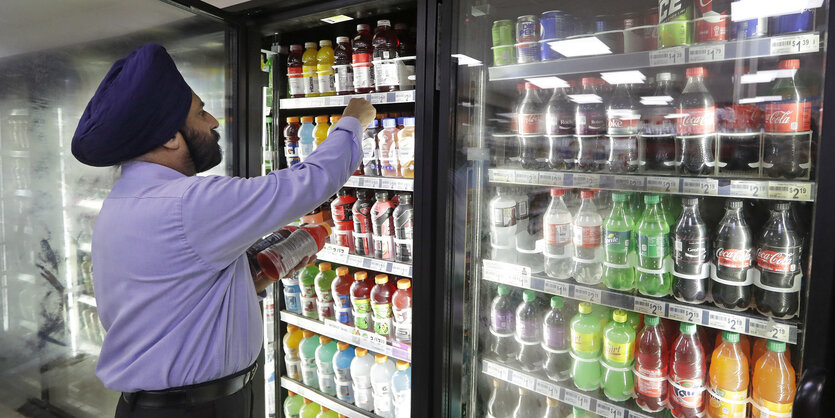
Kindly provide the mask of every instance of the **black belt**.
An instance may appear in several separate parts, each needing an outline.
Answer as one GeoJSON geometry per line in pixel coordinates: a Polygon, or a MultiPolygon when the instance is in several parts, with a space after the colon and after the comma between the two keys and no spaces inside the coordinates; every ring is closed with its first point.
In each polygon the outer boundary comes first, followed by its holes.
{"type": "Polygon", "coordinates": [[[154,408],[167,408],[188,407],[214,401],[233,394],[241,390],[254,379],[257,368],[257,362],[246,369],[229,376],[208,382],[187,386],[156,391],[142,391],[131,393],[122,393],[122,397],[131,407],[154,408]]]}

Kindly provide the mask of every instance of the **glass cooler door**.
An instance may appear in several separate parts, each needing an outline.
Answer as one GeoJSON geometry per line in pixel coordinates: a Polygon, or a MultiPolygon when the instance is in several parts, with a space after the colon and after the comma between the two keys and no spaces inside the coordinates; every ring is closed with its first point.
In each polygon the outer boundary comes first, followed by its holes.
{"type": "Polygon", "coordinates": [[[465,416],[677,416],[790,416],[802,374],[816,366],[818,346],[825,347],[828,309],[815,307],[830,296],[831,257],[811,257],[827,245],[829,199],[818,200],[831,187],[821,163],[830,155],[822,139],[828,1],[752,1],[638,0],[597,2],[474,0],[456,6],[452,27],[454,176],[451,225],[466,225],[466,232],[453,232],[452,282],[463,288],[463,338],[461,394],[465,416]]]}

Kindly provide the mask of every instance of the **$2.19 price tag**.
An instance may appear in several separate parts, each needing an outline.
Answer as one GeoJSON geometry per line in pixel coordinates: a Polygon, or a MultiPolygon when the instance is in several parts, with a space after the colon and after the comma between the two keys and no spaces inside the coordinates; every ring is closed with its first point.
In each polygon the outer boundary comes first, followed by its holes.
{"type": "Polygon", "coordinates": [[[796,200],[806,201],[811,200],[811,191],[812,185],[807,183],[795,182],[768,182],[768,196],[773,199],[796,200]]]}
{"type": "Polygon", "coordinates": [[[599,176],[591,174],[573,174],[573,181],[572,185],[575,187],[590,188],[595,188],[599,187],[599,176]]]}
{"type": "Polygon", "coordinates": [[[634,301],[634,311],[655,316],[663,316],[666,314],[665,311],[666,304],[663,302],[655,300],[637,297],[636,297],[634,301]]]}
{"type": "Polygon", "coordinates": [[[719,312],[709,312],[708,317],[708,326],[731,331],[738,332],[745,332],[746,319],[742,317],[730,314],[719,312]]]}
{"type": "Polygon", "coordinates": [[[597,289],[587,288],[581,287],[574,285],[574,297],[577,299],[594,303],[600,303],[602,294],[601,290],[597,289]]]}
{"type": "Polygon", "coordinates": [[[698,308],[694,308],[685,306],[675,305],[670,305],[668,311],[668,316],[672,319],[698,324],[702,324],[702,310],[698,308]]]}
{"type": "Polygon", "coordinates": [[[771,321],[750,318],[749,321],[749,333],[758,336],[769,339],[791,343],[796,343],[796,337],[792,337],[791,326],[784,324],[771,321]]]}
{"type": "Polygon", "coordinates": [[[764,182],[754,181],[732,180],[730,185],[731,195],[734,197],[745,197],[762,198],[768,196],[768,190],[764,182]]]}
{"type": "Polygon", "coordinates": [[[677,193],[679,184],[678,183],[678,179],[673,178],[661,177],[647,177],[646,190],[650,192],[671,193],[677,193]]]}
{"type": "Polygon", "coordinates": [[[682,179],[682,193],[688,194],[714,196],[718,194],[718,180],[714,179],[682,179]]]}

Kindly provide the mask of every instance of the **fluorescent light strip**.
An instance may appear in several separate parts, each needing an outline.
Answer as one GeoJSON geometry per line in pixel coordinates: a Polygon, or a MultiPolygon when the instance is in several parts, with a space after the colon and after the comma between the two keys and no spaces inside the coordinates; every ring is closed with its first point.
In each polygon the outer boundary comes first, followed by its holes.
{"type": "Polygon", "coordinates": [[[535,78],[529,78],[524,80],[530,82],[540,88],[544,89],[565,88],[570,86],[566,81],[560,78],[556,77],[539,77],[535,78]]]}
{"type": "Polygon", "coordinates": [[[602,103],[602,98],[595,94],[576,94],[567,96],[574,102],[580,104],[598,103],[602,103]]]}
{"type": "Polygon", "coordinates": [[[638,70],[629,71],[609,72],[601,73],[601,77],[609,84],[642,84],[646,81],[646,76],[638,70]]]}
{"type": "Polygon", "coordinates": [[[333,24],[339,23],[347,21],[353,20],[353,18],[349,16],[343,15],[336,15],[327,18],[319,19],[322,21],[326,23],[333,24]]]}
{"type": "Polygon", "coordinates": [[[747,104],[767,102],[777,101],[782,100],[782,96],[757,96],[757,97],[741,99],[739,100],[739,104],[747,104]]]}
{"type": "Polygon", "coordinates": [[[753,19],[799,13],[805,10],[817,8],[822,6],[824,0],[741,0],[731,4],[731,20],[735,22],[744,21],[753,19]]]}
{"type": "Polygon", "coordinates": [[[642,96],[640,100],[641,104],[650,106],[654,106],[669,105],[673,103],[673,97],[669,96],[642,96]]]}
{"type": "Polygon", "coordinates": [[[611,49],[603,42],[594,36],[574,39],[561,40],[547,43],[552,49],[566,57],[571,57],[597,55],[612,54],[611,49]]]}

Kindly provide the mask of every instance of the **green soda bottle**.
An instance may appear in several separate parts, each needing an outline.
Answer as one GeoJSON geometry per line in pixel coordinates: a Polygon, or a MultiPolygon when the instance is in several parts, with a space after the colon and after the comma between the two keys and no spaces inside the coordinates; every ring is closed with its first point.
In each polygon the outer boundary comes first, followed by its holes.
{"type": "Polygon", "coordinates": [[[624,192],[629,196],[628,203],[628,210],[630,215],[635,221],[635,230],[637,235],[637,225],[640,221],[644,209],[643,202],[643,196],[641,193],[631,192],[624,192]]]}
{"type": "Polygon", "coordinates": [[[299,347],[300,364],[302,377],[302,382],[306,385],[318,390],[319,389],[317,368],[315,354],[316,350],[320,344],[318,336],[310,330],[303,330],[303,337],[299,347]]]}
{"type": "Polygon", "coordinates": [[[318,414],[319,414],[321,410],[321,406],[307,399],[303,399],[304,405],[301,409],[299,415],[300,418],[316,418],[318,414]]]}
{"type": "Polygon", "coordinates": [[[302,311],[303,316],[317,320],[319,319],[315,286],[315,279],[320,270],[315,263],[311,263],[304,268],[299,275],[299,281],[300,283],[302,311]]]}
{"type": "Polygon", "coordinates": [[[683,210],[683,207],[681,203],[681,198],[678,196],[664,194],[660,196],[660,202],[663,208],[664,214],[672,232],[677,221],[680,217],[683,210]]]}
{"type": "Polygon", "coordinates": [[[335,411],[329,410],[329,409],[325,407],[321,407],[321,411],[317,416],[317,418],[339,418],[339,413],[338,415],[335,411]]]}
{"type": "Polygon", "coordinates": [[[600,320],[601,330],[610,322],[612,314],[613,309],[606,306],[597,304],[591,303],[592,315],[596,317],[600,320]]]}
{"type": "Polygon", "coordinates": [[[638,231],[638,260],[637,287],[639,292],[644,295],[660,297],[671,294],[672,277],[666,264],[672,261],[670,257],[669,233],[670,229],[661,211],[659,195],[649,194],[644,197],[646,207],[638,231]]]}
{"type": "Polygon", "coordinates": [[[627,315],[627,324],[629,324],[633,329],[637,331],[640,327],[641,325],[642,317],[640,313],[630,311],[626,311],[627,315]]]}
{"type": "Polygon", "coordinates": [[[629,291],[635,287],[634,255],[634,221],[626,209],[627,194],[616,192],[612,194],[613,207],[603,226],[604,242],[603,282],[609,289],[629,291]]]}
{"type": "Polygon", "coordinates": [[[295,394],[294,392],[288,391],[288,396],[283,403],[284,415],[290,418],[298,418],[301,409],[304,405],[304,398],[300,395],[295,394]]]}
{"type": "Polygon", "coordinates": [[[631,368],[634,358],[634,347],[636,336],[635,330],[627,323],[628,317],[625,310],[616,310],[613,314],[613,321],[609,323],[603,332],[603,357],[602,362],[604,374],[603,379],[603,390],[607,398],[616,401],[624,401],[632,397],[634,384],[634,376],[631,368]]]}
{"type": "Polygon", "coordinates": [[[592,391],[600,388],[601,378],[601,367],[599,361],[602,348],[602,341],[601,322],[598,317],[592,314],[592,305],[586,301],[579,304],[579,313],[571,320],[570,324],[572,365],[570,374],[576,387],[581,390],[592,391]]]}

